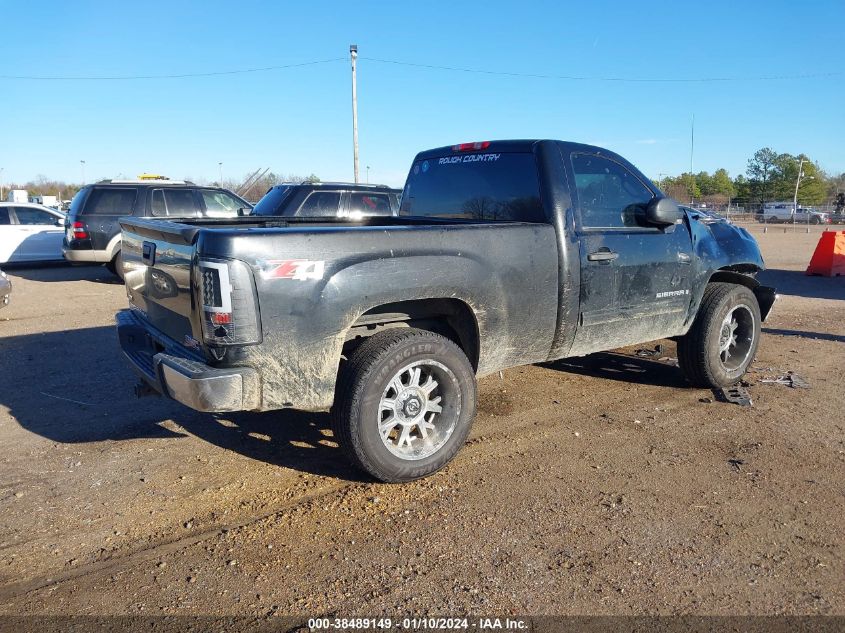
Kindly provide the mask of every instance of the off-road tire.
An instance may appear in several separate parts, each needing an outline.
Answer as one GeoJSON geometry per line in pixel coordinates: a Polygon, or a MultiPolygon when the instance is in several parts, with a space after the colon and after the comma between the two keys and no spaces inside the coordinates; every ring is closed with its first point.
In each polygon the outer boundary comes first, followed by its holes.
{"type": "Polygon", "coordinates": [[[717,388],[730,386],[738,382],[745,373],[753,360],[758,347],[761,333],[761,319],[758,301],[751,290],[741,285],[717,282],[708,284],[706,288],[694,323],[688,333],[678,340],[677,347],[679,366],[687,380],[696,387],[717,388]],[[720,335],[723,322],[728,313],[739,305],[747,307],[753,318],[753,337],[750,351],[742,365],[733,370],[727,369],[721,361],[719,350],[720,335]]]}
{"type": "Polygon", "coordinates": [[[381,332],[369,338],[352,351],[340,372],[332,414],[332,426],[335,439],[353,464],[380,481],[391,483],[406,482],[430,475],[444,467],[465,443],[476,413],[476,380],[472,366],[463,351],[452,341],[438,334],[414,328],[402,328],[381,332]],[[450,385],[460,396],[460,404],[454,416],[456,423],[448,439],[436,452],[420,459],[404,459],[394,454],[385,446],[379,431],[379,404],[389,382],[401,368],[411,363],[427,359],[442,364],[451,371],[455,379],[450,385]]]}
{"type": "Polygon", "coordinates": [[[106,264],[106,268],[113,274],[116,275],[122,282],[124,279],[123,267],[122,260],[122,251],[118,250],[117,252],[110,262],[106,264]]]}

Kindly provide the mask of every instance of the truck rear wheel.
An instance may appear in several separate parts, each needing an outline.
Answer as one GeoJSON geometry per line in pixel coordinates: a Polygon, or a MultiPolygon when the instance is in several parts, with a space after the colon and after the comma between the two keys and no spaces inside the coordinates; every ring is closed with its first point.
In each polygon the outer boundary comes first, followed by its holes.
{"type": "Polygon", "coordinates": [[[761,333],[761,319],[759,305],[753,292],[745,286],[727,283],[709,283],[706,288],[696,319],[690,331],[678,340],[678,355],[679,365],[687,380],[695,386],[714,388],[726,387],[736,383],[746,372],[756,353],[761,333]]]}
{"type": "Polygon", "coordinates": [[[334,436],[352,463],[377,479],[386,482],[405,482],[432,474],[447,464],[464,444],[476,414],[476,383],[473,369],[463,351],[449,339],[434,333],[413,328],[403,328],[382,332],[371,337],[354,350],[342,370],[332,413],[334,436]]]}

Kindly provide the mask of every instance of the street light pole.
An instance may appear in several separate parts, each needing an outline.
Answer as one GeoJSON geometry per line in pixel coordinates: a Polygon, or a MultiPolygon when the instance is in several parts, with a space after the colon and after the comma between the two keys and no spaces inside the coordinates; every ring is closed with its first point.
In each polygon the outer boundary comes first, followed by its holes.
{"type": "Polygon", "coordinates": [[[798,191],[800,183],[802,176],[802,172],[804,159],[802,157],[799,162],[799,166],[794,193],[793,208],[793,223],[797,212],[797,199],[798,191]]]}
{"type": "Polygon", "coordinates": [[[366,167],[366,183],[369,184],[369,173],[370,167],[368,164],[366,167]]]}
{"type": "Polygon", "coordinates": [[[352,105],[353,127],[354,168],[354,182],[359,183],[359,161],[358,138],[357,101],[357,84],[356,75],[357,45],[353,43],[350,47],[352,78],[352,105]]]}
{"type": "MultiPolygon", "coordinates": [[[[797,217],[797,212],[798,208],[797,197],[799,188],[803,174],[803,164],[804,160],[802,157],[799,161],[799,169],[794,192],[793,209],[793,225],[797,217]]],[[[810,233],[810,213],[807,211],[806,224],[806,232],[810,233]]],[[[805,179],[813,179],[813,176],[810,176],[805,179]]]]}
{"type": "Polygon", "coordinates": [[[222,162],[218,162],[219,172],[219,177],[218,184],[221,188],[223,185],[223,183],[222,162]]]}
{"type": "Polygon", "coordinates": [[[4,188],[2,175],[4,170],[4,168],[0,168],[0,201],[1,203],[4,199],[4,188]]]}
{"type": "Polygon", "coordinates": [[[85,167],[86,161],[84,160],[80,160],[82,176],[82,183],[83,187],[86,183],[85,172],[85,167]]]}

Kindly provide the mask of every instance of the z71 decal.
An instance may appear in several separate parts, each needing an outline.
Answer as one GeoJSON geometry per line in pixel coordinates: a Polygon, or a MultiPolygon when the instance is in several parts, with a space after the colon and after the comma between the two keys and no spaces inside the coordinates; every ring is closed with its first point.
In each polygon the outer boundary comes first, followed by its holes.
{"type": "Polygon", "coordinates": [[[290,259],[292,260],[271,260],[264,263],[262,273],[262,277],[266,279],[291,279],[303,281],[308,280],[318,280],[323,278],[325,267],[325,262],[321,260],[290,259]]]}

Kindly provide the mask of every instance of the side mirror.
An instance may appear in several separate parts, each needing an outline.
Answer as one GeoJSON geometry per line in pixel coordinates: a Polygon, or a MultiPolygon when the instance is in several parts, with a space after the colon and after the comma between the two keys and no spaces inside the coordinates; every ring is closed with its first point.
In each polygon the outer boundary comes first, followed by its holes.
{"type": "Polygon", "coordinates": [[[683,213],[675,202],[669,198],[664,197],[662,198],[653,198],[646,208],[646,219],[648,223],[659,226],[673,225],[679,222],[683,217],[683,213]]]}

